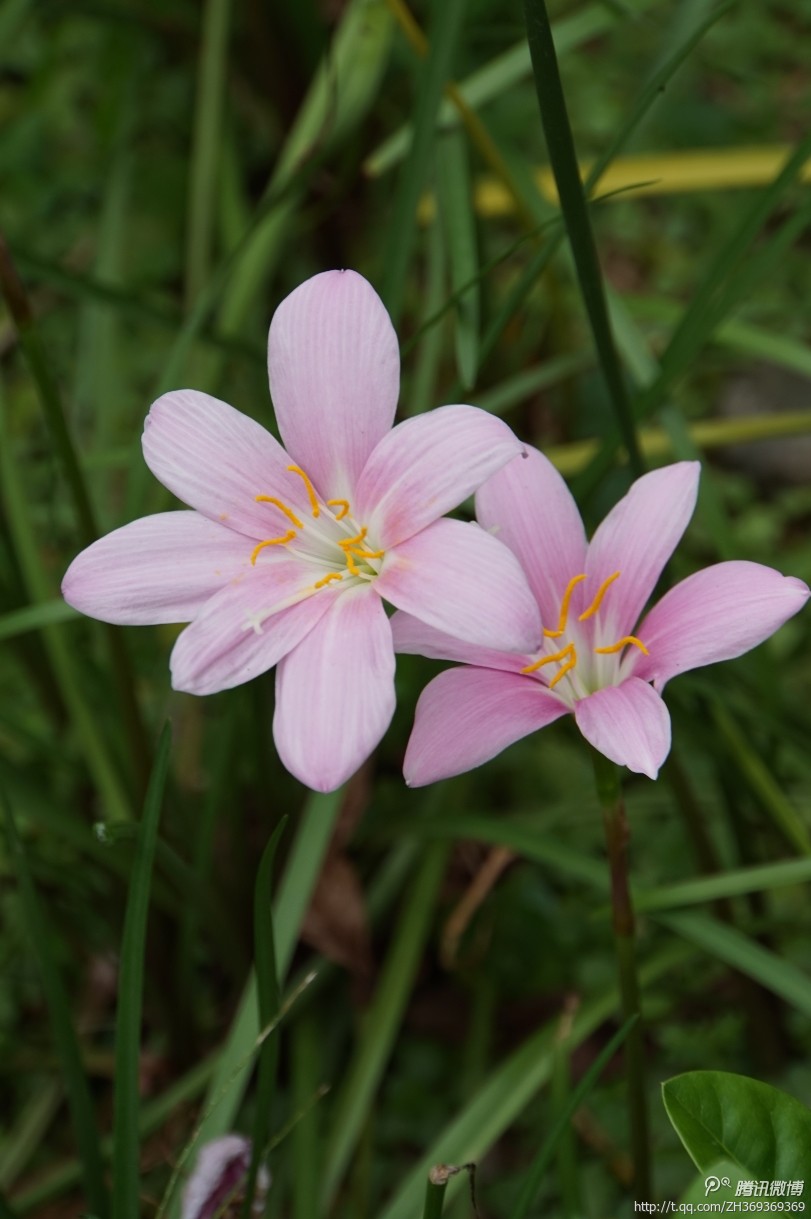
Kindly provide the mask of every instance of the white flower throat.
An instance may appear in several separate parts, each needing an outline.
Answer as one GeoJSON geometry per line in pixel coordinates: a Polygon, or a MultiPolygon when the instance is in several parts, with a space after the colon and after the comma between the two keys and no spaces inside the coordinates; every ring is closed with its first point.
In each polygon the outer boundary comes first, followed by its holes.
{"type": "MultiPolygon", "coordinates": [[[[557,692],[569,703],[587,696],[603,686],[614,683],[619,674],[619,663],[609,668],[593,660],[593,656],[619,656],[627,646],[634,646],[647,656],[648,650],[640,639],[632,635],[625,635],[616,642],[602,646],[595,646],[577,626],[569,623],[570,604],[574,590],[587,576],[582,572],[569,581],[562,598],[557,629],[543,629],[544,640],[566,640],[562,647],[544,644],[544,650],[538,659],[520,670],[526,674],[540,674],[540,670],[547,665],[556,664],[560,666],[548,682],[549,689],[553,689],[565,679],[564,688],[557,692]],[[577,669],[579,659],[583,662],[579,671],[577,669]]],[[[621,575],[618,570],[601,583],[589,607],[578,616],[576,623],[582,623],[598,615],[604,598],[610,587],[621,575]]]]}

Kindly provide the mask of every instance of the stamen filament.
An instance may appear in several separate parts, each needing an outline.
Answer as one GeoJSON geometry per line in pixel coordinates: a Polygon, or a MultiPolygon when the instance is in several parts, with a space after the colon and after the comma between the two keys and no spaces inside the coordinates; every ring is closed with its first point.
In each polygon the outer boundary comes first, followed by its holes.
{"type": "Polygon", "coordinates": [[[576,664],[576,657],[575,648],[573,643],[569,643],[565,648],[553,654],[541,658],[535,662],[521,669],[520,672],[528,674],[536,671],[547,664],[558,661],[561,661],[570,656],[574,655],[576,664]]]}
{"type": "Polygon", "coordinates": [[[600,607],[602,601],[608,588],[614,581],[618,579],[621,573],[617,571],[610,576],[601,584],[591,605],[584,612],[579,615],[578,621],[584,621],[596,614],[600,607]]]}
{"type": "Polygon", "coordinates": [[[636,637],[628,635],[624,637],[614,644],[609,646],[595,648],[594,651],[600,654],[611,654],[619,652],[627,645],[632,645],[636,647],[645,655],[649,655],[649,651],[641,640],[636,637]]]}
{"type": "Polygon", "coordinates": [[[340,506],[340,512],[334,517],[338,521],[342,520],[345,516],[349,514],[350,508],[350,502],[344,499],[330,499],[326,501],[328,507],[340,506]]]}
{"type": "Polygon", "coordinates": [[[569,582],[563,595],[557,630],[552,630],[544,629],[543,633],[546,638],[558,638],[564,633],[567,622],[570,601],[575,587],[586,578],[585,572],[572,578],[569,582]]]}
{"type": "Polygon", "coordinates": [[[283,536],[262,541],[252,551],[250,558],[251,565],[255,565],[257,557],[261,550],[268,546],[285,544],[297,537],[295,530],[289,530],[283,536]]]}
{"type": "Polygon", "coordinates": [[[270,503],[279,508],[296,527],[300,529],[303,528],[303,522],[296,516],[292,510],[276,497],[265,495],[257,495],[254,502],[261,502],[270,503]]]}
{"type": "Polygon", "coordinates": [[[341,581],[343,577],[341,573],[335,572],[331,572],[315,583],[313,587],[316,589],[320,589],[326,586],[333,581],[341,581]]]}
{"type": "Polygon", "coordinates": [[[320,509],[314,487],[308,475],[299,466],[291,465],[286,468],[301,477],[305,485],[310,503],[313,517],[316,518],[320,516],[320,509]]]}

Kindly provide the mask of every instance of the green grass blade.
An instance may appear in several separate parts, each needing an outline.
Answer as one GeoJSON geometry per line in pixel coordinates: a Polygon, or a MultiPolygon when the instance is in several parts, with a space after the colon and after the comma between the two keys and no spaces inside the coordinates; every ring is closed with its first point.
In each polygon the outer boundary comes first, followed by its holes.
{"type": "Polygon", "coordinates": [[[304,1012],[291,1027],[291,1072],[296,1121],[291,1134],[293,1213],[296,1219],[311,1219],[319,1214],[318,1195],[322,1168],[318,1105],[314,1104],[313,1100],[322,1081],[320,1077],[320,1031],[310,1012],[304,1012]]]}
{"type": "Polygon", "coordinates": [[[661,886],[652,890],[634,891],[634,905],[638,912],[675,909],[687,905],[700,904],[746,894],[765,892],[778,888],[811,882],[811,858],[750,867],[661,886]]]}
{"type": "MultiPolygon", "coordinates": [[[[281,1004],[275,950],[275,941],[272,913],[272,892],[273,870],[277,849],[287,824],[285,816],[276,828],[263,854],[257,874],[254,895],[254,953],[257,988],[258,1021],[260,1029],[266,1028],[278,1017],[281,1004]]],[[[278,1056],[278,1029],[274,1030],[263,1042],[259,1054],[255,1114],[252,1132],[252,1152],[242,1211],[242,1219],[249,1219],[252,1213],[256,1183],[260,1167],[270,1135],[270,1113],[278,1056]]]]}
{"type": "Polygon", "coordinates": [[[601,270],[567,112],[552,34],[544,0],[524,0],[527,31],[542,122],[579,283],[608,392],[633,472],[638,475],[644,471],[644,464],[637,440],[634,419],[610,325],[601,270]]]}
{"type": "Polygon", "coordinates": [[[109,1213],[109,1200],[104,1179],[95,1114],[70,1009],[70,1004],[51,949],[53,934],[34,884],[12,810],[6,799],[5,792],[0,791],[11,856],[15,863],[25,917],[41,976],[50,1018],[54,1041],[60,1063],[82,1170],[83,1183],[89,1207],[102,1219],[109,1213]]]}
{"type": "Polygon", "coordinates": [[[781,958],[738,930],[708,915],[686,912],[682,913],[656,913],[651,915],[656,921],[716,959],[747,975],[807,1016],[811,1015],[811,979],[798,967],[781,958]]]}
{"type": "Polygon", "coordinates": [[[565,1107],[559,1115],[533,1162],[529,1174],[510,1219],[526,1219],[560,1140],[565,1132],[571,1118],[592,1091],[609,1061],[619,1050],[637,1019],[636,1014],[627,1020],[602,1050],[571,1094],[565,1107]]]}
{"type": "Polygon", "coordinates": [[[209,278],[216,206],[218,195],[218,174],[231,8],[230,0],[207,0],[202,17],[202,33],[196,89],[195,111],[188,196],[185,294],[187,302],[192,303],[209,278]]]}
{"type": "Polygon", "coordinates": [[[451,67],[468,0],[446,0],[443,4],[433,9],[434,25],[431,31],[428,57],[418,70],[414,119],[414,138],[401,170],[394,208],[390,221],[384,272],[381,283],[381,295],[396,328],[402,311],[407,273],[414,242],[418,201],[427,176],[436,129],[436,119],[443,87],[451,75],[451,67]]]}
{"type": "Polygon", "coordinates": [[[447,849],[440,844],[427,849],[424,860],[408,892],[408,896],[353,1058],[348,1067],[331,1112],[332,1137],[327,1147],[322,1196],[327,1204],[332,1200],[356,1146],[383,1072],[390,1056],[423,952],[439,888],[445,869],[447,849]]]}
{"type": "Polygon", "coordinates": [[[60,599],[28,606],[11,612],[0,617],[0,641],[12,638],[27,632],[39,630],[44,626],[49,626],[77,619],[79,616],[77,611],[60,599]]]}
{"type": "Polygon", "coordinates": [[[169,764],[172,731],[167,723],[162,732],[146,796],[134,861],[122,939],[119,974],[115,1054],[113,1183],[112,1219],[140,1219],[140,1187],[139,1084],[141,1049],[141,1019],[143,999],[144,963],[151,879],[163,793],[169,764]]]}
{"type": "Polygon", "coordinates": [[[476,229],[467,145],[465,137],[460,131],[443,136],[438,143],[437,174],[438,195],[449,258],[452,292],[456,294],[455,315],[455,346],[458,375],[463,388],[468,390],[475,384],[478,367],[480,301],[479,274],[476,229]]]}
{"type": "MultiPolygon", "coordinates": [[[[550,1078],[559,1024],[557,1016],[534,1034],[495,1069],[466,1106],[451,1120],[400,1184],[377,1219],[413,1219],[422,1201],[425,1178],[432,1165],[438,1163],[461,1163],[478,1160],[511,1125],[550,1078]]],[[[612,987],[583,1003],[573,1020],[569,1043],[573,1050],[614,1014],[618,1000],[616,986],[612,987]]],[[[695,952],[687,946],[678,944],[660,952],[641,967],[639,980],[644,987],[677,968],[682,968],[695,952]]]]}
{"type": "Polygon", "coordinates": [[[41,1077],[38,1086],[20,1112],[15,1115],[14,1123],[4,1134],[2,1144],[2,1160],[0,1164],[0,1192],[12,1186],[40,1147],[55,1116],[64,1101],[65,1090],[60,1080],[41,1077]]]}

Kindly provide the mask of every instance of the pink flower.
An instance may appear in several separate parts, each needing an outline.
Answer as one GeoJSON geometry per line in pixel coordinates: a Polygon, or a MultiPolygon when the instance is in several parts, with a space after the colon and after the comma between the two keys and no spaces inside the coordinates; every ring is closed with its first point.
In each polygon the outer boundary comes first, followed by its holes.
{"type": "Polygon", "coordinates": [[[73,607],[102,620],[121,624],[192,623],[180,636],[170,658],[175,689],[202,695],[233,687],[277,666],[274,735],[283,764],[303,782],[321,791],[335,788],[356,770],[384,734],[394,709],[394,648],[383,598],[439,630],[452,631],[471,643],[524,651],[541,639],[538,612],[520,567],[510,550],[474,524],[439,519],[523,449],[503,422],[471,406],[453,404],[392,426],[399,391],[399,353],[395,333],[380,299],[364,279],[350,270],[316,275],[296,289],[277,309],[269,331],[268,368],[278,424],[286,449],[256,422],[218,400],[191,389],[168,393],[153,404],[145,424],[143,454],[154,475],[193,510],[164,513],[134,521],[93,544],[74,560],[63,581],[63,596],[73,607]]]}
{"type": "MultiPolygon", "coordinates": [[[[214,1219],[218,1216],[235,1215],[240,1213],[251,1160],[252,1143],[242,1135],[228,1134],[206,1143],[200,1149],[194,1169],[184,1189],[181,1213],[181,1219],[214,1219]]],[[[270,1173],[264,1165],[260,1165],[256,1180],[252,1210],[257,1216],[264,1211],[265,1199],[271,1183],[270,1173]]]]}
{"type": "Polygon", "coordinates": [[[670,719],[660,693],[669,679],[690,669],[739,656],[767,638],[802,607],[810,593],[804,582],[750,561],[723,562],[688,577],[665,594],[637,626],[639,617],[694,510],[700,469],[698,462],[677,463],[641,477],[603,522],[588,545],[579,512],[561,476],[541,453],[529,448],[527,459],[512,462],[483,485],[475,498],[479,523],[507,543],[523,565],[545,624],[542,650],[522,656],[472,645],[402,613],[394,615],[393,625],[396,650],[463,662],[432,680],[420,697],[404,767],[407,783],[418,786],[463,772],[484,763],[512,743],[570,712],[588,741],[612,761],[655,779],[670,749],[670,719]]]}

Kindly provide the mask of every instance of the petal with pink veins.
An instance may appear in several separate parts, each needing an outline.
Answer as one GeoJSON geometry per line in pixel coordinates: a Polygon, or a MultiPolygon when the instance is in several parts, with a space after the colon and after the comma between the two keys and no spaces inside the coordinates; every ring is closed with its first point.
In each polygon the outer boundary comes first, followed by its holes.
{"type": "Polygon", "coordinates": [[[140,518],[97,540],[74,559],[62,582],[62,594],[69,605],[92,617],[115,624],[138,625],[188,622],[219,589],[248,570],[252,544],[247,539],[197,513],[189,511],[176,511],[140,518]]]}
{"type": "Polygon", "coordinates": [[[388,601],[441,631],[458,636],[461,640],[501,651],[532,653],[541,645],[540,615],[519,563],[510,550],[475,524],[443,518],[388,552],[374,587],[388,601]]]}
{"type": "Polygon", "coordinates": [[[284,515],[254,500],[257,495],[274,495],[290,503],[297,496],[299,505],[308,503],[301,480],[286,470],[291,460],[273,436],[260,424],[220,400],[194,390],[170,391],[153,403],[145,422],[142,444],[145,459],[153,474],[179,499],[206,516],[256,540],[283,533],[290,525],[284,515]]]}
{"type": "Polygon", "coordinates": [[[457,506],[494,473],[522,451],[523,447],[506,424],[481,409],[465,405],[449,405],[401,422],[383,438],[369,458],[358,481],[353,504],[357,517],[367,523],[378,545],[385,549],[408,539],[457,506]]]}
{"type": "Polygon", "coordinates": [[[300,645],[288,654],[277,668],[274,737],[281,761],[302,783],[318,791],[332,791],[350,777],[373,751],[389,725],[395,706],[394,672],[395,663],[390,624],[382,603],[372,587],[350,589],[339,596],[330,611],[300,645]]]}
{"type": "Polygon", "coordinates": [[[414,725],[404,760],[404,776],[409,786],[420,786],[463,773],[490,760],[511,744],[552,722],[569,711],[564,703],[533,680],[522,675],[470,667],[449,669],[431,681],[418,699],[414,725]]]}
{"type": "Polygon", "coordinates": [[[317,625],[333,604],[338,594],[330,587],[307,596],[307,590],[312,588],[312,567],[283,558],[275,563],[251,568],[245,578],[233,581],[208,601],[192,623],[181,633],[173,649],[170,662],[173,688],[197,695],[206,695],[244,683],[273,667],[317,625]]]}
{"type": "Polygon", "coordinates": [[[637,677],[654,681],[660,690],[673,676],[691,669],[740,656],[765,640],[802,608],[809,596],[809,589],[800,579],[784,576],[774,569],[749,561],[728,561],[700,570],[674,586],[653,608],[639,627],[639,636],[648,648],[648,656],[636,653],[632,670],[637,677]]]}
{"type": "Polygon", "coordinates": [[[648,473],[634,483],[627,494],[612,510],[598,528],[588,549],[585,569],[589,578],[583,584],[583,595],[588,599],[593,598],[603,582],[618,571],[621,576],[608,589],[599,611],[603,639],[615,639],[634,633],[633,629],[665,565],[686,529],[695,507],[700,469],[699,462],[681,462],[648,473]]]}
{"type": "Polygon", "coordinates": [[[351,497],[352,489],[371,451],[392,426],[398,398],[400,370],[398,342],[387,311],[371,285],[353,270],[335,270],[316,275],[295,289],[278,307],[271,322],[268,343],[268,366],[270,387],[280,433],[292,457],[306,472],[324,497],[351,497]]]}
{"type": "Polygon", "coordinates": [[[651,686],[637,677],[632,677],[616,686],[606,687],[575,703],[576,722],[588,742],[615,763],[654,779],[670,750],[671,736],[670,717],[664,702],[651,686]]]}
{"type": "MultiPolygon", "coordinates": [[[[557,625],[562,599],[571,579],[584,571],[587,541],[580,513],[564,480],[549,460],[537,450],[528,446],[525,456],[515,458],[489,479],[476,493],[476,516],[482,527],[509,546],[521,563],[540,608],[544,626],[553,630],[557,625]]],[[[572,600],[572,613],[578,612],[579,601],[572,600]]]]}
{"type": "Polygon", "coordinates": [[[534,660],[534,655],[501,651],[466,642],[425,623],[411,614],[398,610],[391,619],[395,653],[420,655],[433,659],[447,660],[479,667],[517,673],[534,660]]]}

